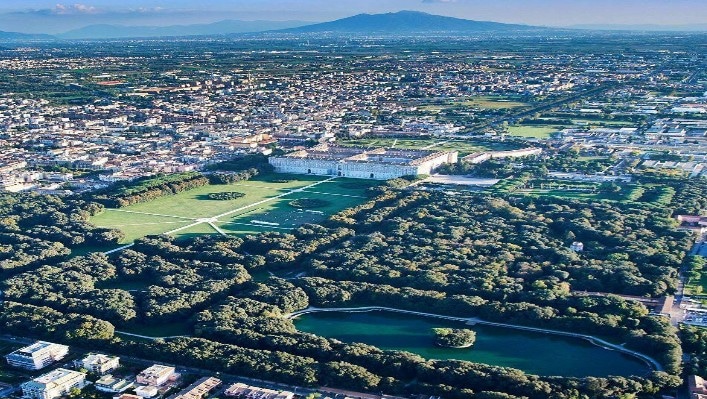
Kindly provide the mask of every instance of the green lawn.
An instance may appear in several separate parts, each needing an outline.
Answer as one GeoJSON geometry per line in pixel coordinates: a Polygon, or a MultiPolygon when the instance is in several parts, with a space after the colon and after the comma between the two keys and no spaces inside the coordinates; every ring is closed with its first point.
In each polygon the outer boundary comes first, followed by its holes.
{"type": "MultiPolygon", "coordinates": [[[[227,185],[211,185],[197,188],[171,196],[161,197],[146,203],[142,203],[119,209],[107,209],[103,213],[92,218],[91,222],[100,227],[116,228],[121,230],[127,235],[123,243],[128,243],[146,235],[162,234],[188,226],[202,219],[211,218],[232,211],[236,212],[218,218],[212,222],[228,234],[244,235],[270,231],[279,231],[286,232],[304,223],[316,223],[324,220],[334,213],[349,207],[357,205],[367,200],[366,193],[367,189],[381,183],[372,181],[339,178],[310,188],[307,192],[289,192],[327,179],[327,177],[272,174],[255,178],[251,180],[227,185]],[[324,198],[330,203],[325,207],[310,211],[294,209],[288,202],[300,198],[324,198]],[[208,194],[221,192],[238,192],[246,194],[240,198],[222,201],[209,199],[208,194]],[[253,223],[254,220],[267,223],[253,223]],[[287,193],[285,197],[275,198],[287,193]]],[[[173,233],[177,237],[188,237],[205,234],[218,234],[217,230],[207,223],[202,223],[173,233]]]]}
{"type": "Polygon", "coordinates": [[[704,295],[707,291],[707,273],[701,273],[700,279],[689,279],[685,286],[685,295],[704,295]]]}
{"type": "Polygon", "coordinates": [[[190,238],[196,236],[207,234],[218,234],[218,232],[210,225],[206,223],[202,223],[191,227],[187,229],[174,233],[173,235],[178,238],[190,238]]]}
{"type": "Polygon", "coordinates": [[[317,176],[286,176],[282,179],[291,179],[286,183],[278,183],[267,181],[268,177],[255,178],[250,181],[224,185],[207,185],[174,195],[161,197],[149,202],[132,205],[121,209],[131,211],[179,216],[193,219],[211,217],[267,198],[271,198],[291,190],[301,188],[325,178],[317,176]],[[237,199],[225,201],[207,199],[208,194],[233,191],[245,193],[245,196],[237,199]]]}
{"type": "Polygon", "coordinates": [[[129,243],[140,237],[159,234],[188,225],[194,221],[185,218],[181,218],[162,216],[156,216],[139,213],[133,213],[123,212],[126,210],[134,211],[134,207],[129,207],[116,210],[112,209],[107,209],[102,213],[91,218],[91,222],[99,227],[115,228],[124,232],[126,237],[121,243],[129,243]]]}
{"type": "Polygon", "coordinates": [[[309,192],[309,191],[294,193],[285,197],[233,215],[230,219],[220,220],[218,227],[230,234],[252,234],[265,231],[275,231],[286,232],[303,224],[321,222],[333,214],[350,207],[356,206],[367,199],[355,190],[345,190],[340,183],[336,180],[329,183],[325,183],[312,189],[317,192],[309,192]],[[304,198],[315,198],[327,201],[328,205],[315,209],[298,209],[291,206],[290,201],[304,198]]]}
{"type": "Polygon", "coordinates": [[[529,138],[545,139],[550,138],[552,134],[557,132],[561,130],[561,127],[553,126],[545,126],[541,125],[537,126],[523,125],[517,126],[510,126],[508,129],[510,135],[515,136],[529,138]]]}

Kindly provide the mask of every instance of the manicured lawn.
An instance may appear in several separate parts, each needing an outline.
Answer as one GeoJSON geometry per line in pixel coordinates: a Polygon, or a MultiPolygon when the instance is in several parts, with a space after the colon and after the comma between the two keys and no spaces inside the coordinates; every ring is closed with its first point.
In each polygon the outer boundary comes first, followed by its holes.
{"type": "MultiPolygon", "coordinates": [[[[251,180],[225,185],[212,185],[196,188],[192,190],[119,209],[108,209],[90,220],[98,226],[121,229],[126,235],[124,244],[146,235],[163,234],[192,224],[200,219],[212,218],[225,213],[238,210],[231,214],[219,217],[214,223],[226,233],[239,235],[252,234],[269,231],[287,232],[301,224],[322,222],[332,214],[348,207],[357,205],[367,200],[366,190],[381,183],[376,181],[339,178],[310,188],[307,192],[290,192],[329,179],[323,176],[309,176],[272,174],[255,178],[251,180]],[[327,206],[312,210],[298,210],[289,205],[290,201],[300,198],[322,198],[330,202],[327,206]],[[213,200],[208,198],[209,193],[238,192],[246,195],[232,200],[213,200]],[[275,198],[283,194],[288,194],[281,198],[275,198]],[[266,223],[252,223],[254,220],[266,223]],[[267,225],[275,222],[279,225],[267,225]]],[[[171,234],[181,238],[205,234],[219,234],[209,223],[202,223],[171,234]]]]}
{"type": "MultiPolygon", "coordinates": [[[[303,224],[322,222],[331,215],[347,208],[355,206],[363,202],[365,198],[323,194],[330,191],[324,184],[316,187],[319,191],[317,193],[305,192],[294,193],[283,198],[262,205],[255,209],[235,215],[229,220],[223,220],[217,224],[224,231],[231,234],[251,234],[264,231],[272,231],[287,232],[303,224]],[[327,201],[326,205],[320,208],[312,209],[297,209],[290,205],[291,201],[306,198],[315,198],[327,201]]],[[[340,187],[334,191],[341,192],[340,187]]]]}
{"type": "Polygon", "coordinates": [[[701,273],[700,279],[689,279],[685,287],[685,295],[704,295],[707,291],[707,273],[701,273]]]}
{"type": "Polygon", "coordinates": [[[218,232],[210,225],[206,223],[203,223],[196,225],[184,230],[181,230],[172,234],[178,238],[188,238],[201,235],[208,234],[218,234],[218,232]]]}
{"type": "Polygon", "coordinates": [[[560,131],[562,129],[560,127],[552,126],[537,126],[522,125],[518,126],[511,126],[507,129],[511,135],[520,137],[531,138],[545,139],[550,138],[552,134],[560,131]]]}
{"type": "Polygon", "coordinates": [[[294,189],[302,188],[317,181],[325,180],[323,177],[309,176],[283,177],[292,180],[286,183],[276,183],[267,181],[263,178],[257,178],[249,181],[225,185],[208,185],[174,195],[161,197],[149,202],[137,204],[121,209],[139,212],[164,214],[192,218],[205,218],[214,216],[267,198],[271,198],[294,189]],[[229,192],[233,191],[245,193],[244,197],[225,201],[208,199],[208,195],[212,193],[229,192]]]}
{"type": "Polygon", "coordinates": [[[179,218],[163,216],[156,216],[137,213],[132,213],[124,212],[124,210],[133,210],[132,206],[118,210],[107,209],[99,215],[92,217],[90,222],[99,227],[114,228],[124,231],[126,238],[120,243],[128,243],[132,242],[136,239],[148,235],[157,235],[193,223],[191,220],[184,218],[179,218]]]}

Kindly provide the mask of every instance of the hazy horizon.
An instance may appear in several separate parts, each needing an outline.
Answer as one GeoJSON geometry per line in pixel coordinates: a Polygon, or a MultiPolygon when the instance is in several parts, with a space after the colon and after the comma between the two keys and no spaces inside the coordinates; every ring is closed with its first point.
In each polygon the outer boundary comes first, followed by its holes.
{"type": "Polygon", "coordinates": [[[546,26],[601,25],[657,25],[672,26],[705,24],[707,20],[707,3],[702,0],[517,0],[499,0],[492,2],[477,0],[360,0],[353,2],[333,2],[326,0],[210,0],[205,7],[204,1],[186,0],[122,0],[118,6],[115,1],[99,0],[68,2],[41,0],[5,0],[0,7],[0,30],[28,33],[59,33],[93,24],[103,24],[160,26],[209,23],[227,19],[248,20],[324,22],[361,13],[379,13],[412,10],[467,19],[546,26]]]}

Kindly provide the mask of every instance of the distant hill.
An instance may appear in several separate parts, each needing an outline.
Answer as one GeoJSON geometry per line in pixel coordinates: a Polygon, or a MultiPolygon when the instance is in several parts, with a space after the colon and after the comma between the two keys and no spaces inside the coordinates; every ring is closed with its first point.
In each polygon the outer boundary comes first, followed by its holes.
{"type": "Polygon", "coordinates": [[[91,25],[64,33],[57,36],[63,39],[104,39],[150,37],[200,36],[233,34],[231,33],[251,33],[284,29],[311,24],[311,22],[295,21],[254,21],[224,20],[218,22],[206,24],[162,26],[129,26],[104,24],[100,25],[91,25]]]}
{"type": "Polygon", "coordinates": [[[13,32],[0,31],[0,40],[50,40],[55,39],[53,36],[44,34],[27,34],[23,33],[13,32]]]}
{"type": "Polygon", "coordinates": [[[337,33],[360,33],[409,34],[420,33],[443,32],[469,33],[480,32],[521,31],[547,29],[524,25],[508,24],[493,22],[468,20],[413,11],[401,11],[396,13],[376,14],[361,14],[333,21],[283,30],[280,32],[297,33],[322,33],[326,32],[337,33]]]}

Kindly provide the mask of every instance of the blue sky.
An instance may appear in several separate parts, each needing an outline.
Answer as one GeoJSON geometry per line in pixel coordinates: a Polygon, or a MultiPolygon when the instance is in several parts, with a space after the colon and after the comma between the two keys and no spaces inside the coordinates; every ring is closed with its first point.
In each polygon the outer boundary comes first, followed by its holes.
{"type": "Polygon", "coordinates": [[[225,19],[326,21],[364,12],[373,13],[407,10],[415,10],[470,19],[552,26],[566,26],[578,24],[649,24],[672,25],[707,23],[707,0],[119,0],[0,0],[0,30],[12,31],[56,33],[94,23],[107,23],[129,25],[166,25],[213,22],[225,19]]]}

